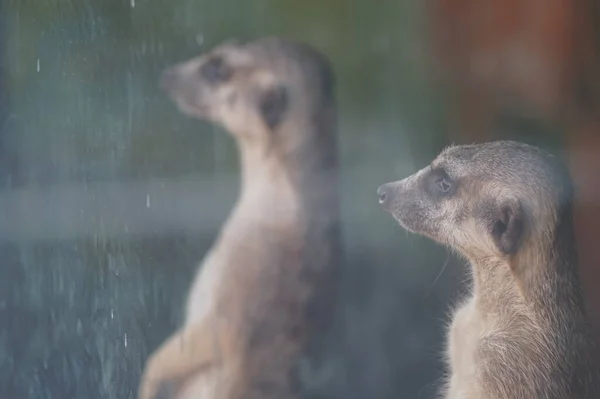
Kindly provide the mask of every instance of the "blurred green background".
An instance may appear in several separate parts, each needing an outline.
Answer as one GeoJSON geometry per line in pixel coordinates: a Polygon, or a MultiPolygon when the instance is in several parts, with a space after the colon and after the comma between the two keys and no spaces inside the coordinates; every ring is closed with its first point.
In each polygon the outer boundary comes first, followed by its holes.
{"type": "Polygon", "coordinates": [[[2,5],[2,113],[0,144],[0,397],[10,399],[35,398],[134,398],[144,360],[178,326],[190,279],[233,203],[237,189],[237,155],[231,138],[214,126],[182,116],[156,85],[163,67],[186,59],[231,37],[247,40],[264,35],[282,35],[316,46],[332,60],[337,76],[337,94],[340,108],[339,147],[342,164],[342,194],[346,259],[342,294],[343,318],[333,335],[344,331],[348,341],[333,354],[321,391],[330,398],[432,398],[440,378],[441,341],[447,304],[456,296],[462,266],[432,242],[405,233],[378,205],[375,190],[379,184],[410,174],[427,163],[445,142],[443,102],[431,83],[424,12],[416,1],[318,0],[101,0],[5,0],[2,5]]]}

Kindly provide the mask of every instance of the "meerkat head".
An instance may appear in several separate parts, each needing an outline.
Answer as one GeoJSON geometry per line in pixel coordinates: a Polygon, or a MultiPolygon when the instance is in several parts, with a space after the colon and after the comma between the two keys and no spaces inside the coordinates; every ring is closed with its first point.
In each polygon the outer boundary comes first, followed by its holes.
{"type": "Polygon", "coordinates": [[[551,155],[535,147],[511,141],[499,141],[476,145],[453,146],[446,149],[428,166],[411,176],[399,181],[382,185],[378,188],[379,202],[406,230],[427,236],[436,241],[454,248],[467,257],[506,258],[516,255],[527,243],[545,238],[552,238],[559,219],[569,204],[571,193],[570,181],[563,166],[551,155]]]}
{"type": "Polygon", "coordinates": [[[239,140],[271,144],[274,139],[281,141],[295,141],[302,137],[286,137],[286,126],[295,125],[295,131],[301,130],[305,136],[313,130],[311,124],[318,123],[315,116],[325,108],[329,108],[333,99],[333,74],[327,59],[307,46],[279,38],[267,37],[244,44],[227,42],[206,53],[164,70],[161,80],[162,87],[185,114],[221,125],[239,140]]]}

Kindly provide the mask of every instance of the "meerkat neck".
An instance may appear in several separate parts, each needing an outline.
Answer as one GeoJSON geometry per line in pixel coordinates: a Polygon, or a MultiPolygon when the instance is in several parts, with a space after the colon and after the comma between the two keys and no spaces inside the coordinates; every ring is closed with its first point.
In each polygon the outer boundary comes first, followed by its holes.
{"type": "Polygon", "coordinates": [[[265,152],[264,148],[252,143],[238,143],[240,157],[241,171],[240,192],[234,213],[237,217],[250,220],[257,226],[271,227],[288,226],[299,218],[299,204],[297,191],[277,159],[265,152]]]}
{"type": "MultiPolygon", "coordinates": [[[[571,214],[566,212],[560,216],[554,234],[545,247],[543,268],[537,271],[538,276],[528,278],[525,283],[532,302],[539,305],[540,310],[552,309],[556,303],[569,306],[570,311],[557,314],[553,312],[548,316],[557,317],[576,317],[582,321],[585,317],[584,306],[578,273],[577,255],[575,249],[572,219],[571,214]]],[[[567,320],[556,320],[561,323],[567,320]]]]}
{"type": "Polygon", "coordinates": [[[512,277],[509,266],[505,261],[494,258],[470,258],[469,262],[471,266],[471,270],[473,283],[473,295],[481,307],[492,310],[500,304],[505,305],[505,298],[515,298],[518,294],[518,286],[512,277]]]}
{"type": "Polygon", "coordinates": [[[492,308],[513,298],[525,303],[527,308],[534,311],[537,315],[553,323],[560,323],[584,320],[583,299],[580,291],[577,270],[577,261],[572,238],[572,226],[569,217],[561,217],[558,221],[555,231],[549,235],[546,242],[537,243],[538,247],[524,248],[521,253],[509,260],[492,259],[482,260],[471,260],[475,295],[492,308]],[[570,312],[556,312],[556,308],[564,308],[567,303],[570,307],[570,312]]]}
{"type": "Polygon", "coordinates": [[[238,141],[242,169],[240,199],[237,207],[247,207],[253,210],[254,217],[261,219],[266,223],[279,223],[288,225],[293,222],[298,226],[312,224],[324,225],[338,222],[339,216],[338,201],[338,169],[335,138],[335,113],[322,111],[305,126],[296,122],[288,128],[312,130],[302,134],[282,131],[277,134],[304,138],[292,148],[280,148],[276,142],[269,146],[260,143],[244,142],[238,141]],[[264,209],[263,215],[259,215],[259,209],[264,209]]]}
{"type": "Polygon", "coordinates": [[[312,118],[308,118],[308,123],[302,128],[313,130],[312,134],[307,134],[305,140],[291,152],[286,161],[289,176],[294,185],[299,188],[303,205],[308,212],[310,217],[316,218],[322,222],[329,221],[337,221],[339,217],[338,166],[336,137],[335,132],[337,128],[337,119],[334,104],[322,103],[318,110],[313,112],[312,118]]]}

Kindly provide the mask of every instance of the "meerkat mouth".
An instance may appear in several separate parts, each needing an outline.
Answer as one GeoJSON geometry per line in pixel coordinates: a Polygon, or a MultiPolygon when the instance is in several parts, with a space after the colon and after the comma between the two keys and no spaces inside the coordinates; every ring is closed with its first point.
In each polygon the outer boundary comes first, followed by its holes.
{"type": "Polygon", "coordinates": [[[208,118],[209,114],[209,110],[208,107],[196,104],[192,105],[188,100],[184,98],[172,97],[176,104],[178,109],[184,114],[191,116],[204,118],[208,118]]]}

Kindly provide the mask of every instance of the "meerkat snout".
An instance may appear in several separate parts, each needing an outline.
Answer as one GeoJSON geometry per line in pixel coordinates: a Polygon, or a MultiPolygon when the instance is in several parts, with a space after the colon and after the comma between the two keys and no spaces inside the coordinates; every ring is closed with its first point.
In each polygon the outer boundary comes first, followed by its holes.
{"type": "Polygon", "coordinates": [[[398,190],[396,186],[401,182],[394,182],[390,183],[383,184],[377,188],[377,192],[378,200],[383,209],[389,212],[393,211],[392,210],[392,206],[396,200],[398,196],[398,190]]]}
{"type": "Polygon", "coordinates": [[[379,204],[383,205],[384,207],[387,199],[387,189],[386,185],[383,185],[379,187],[378,186],[377,193],[379,200],[379,204]]]}
{"type": "Polygon", "coordinates": [[[377,190],[377,194],[379,199],[379,203],[387,212],[394,213],[394,209],[402,203],[404,194],[406,179],[401,180],[393,182],[386,183],[379,186],[377,190]]]}

